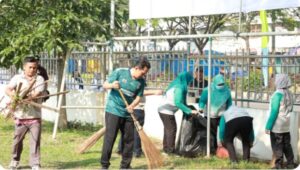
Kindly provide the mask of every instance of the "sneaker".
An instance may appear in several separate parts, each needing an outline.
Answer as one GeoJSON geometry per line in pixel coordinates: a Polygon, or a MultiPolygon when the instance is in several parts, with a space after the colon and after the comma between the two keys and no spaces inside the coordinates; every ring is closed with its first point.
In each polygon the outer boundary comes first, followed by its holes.
{"type": "Polygon", "coordinates": [[[34,165],[33,167],[32,165],[32,170],[40,170],[40,166],[38,165],[34,165]]]}
{"type": "Polygon", "coordinates": [[[17,169],[18,165],[19,165],[19,161],[12,160],[9,165],[9,168],[13,170],[17,169]]]}
{"type": "Polygon", "coordinates": [[[165,156],[169,156],[169,154],[165,152],[162,152],[162,155],[165,156]]]}

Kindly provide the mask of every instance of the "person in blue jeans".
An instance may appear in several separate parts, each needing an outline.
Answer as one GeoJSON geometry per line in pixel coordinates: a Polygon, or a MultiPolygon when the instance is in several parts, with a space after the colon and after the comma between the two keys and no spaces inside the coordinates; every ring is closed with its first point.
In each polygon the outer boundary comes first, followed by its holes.
{"type": "MultiPolygon", "coordinates": [[[[134,113],[138,121],[143,128],[145,118],[144,105],[145,101],[145,97],[144,97],[139,105],[139,106],[134,109],[134,113]]],[[[134,133],[134,148],[133,153],[134,151],[134,156],[138,158],[142,156],[143,154],[141,142],[141,140],[139,136],[138,132],[135,128],[134,133]]],[[[148,90],[144,90],[144,96],[155,95],[162,95],[163,93],[163,91],[158,89],[159,90],[154,90],[146,89],[148,90]]],[[[122,153],[122,136],[119,141],[118,146],[117,153],[120,154],[122,153]]]]}

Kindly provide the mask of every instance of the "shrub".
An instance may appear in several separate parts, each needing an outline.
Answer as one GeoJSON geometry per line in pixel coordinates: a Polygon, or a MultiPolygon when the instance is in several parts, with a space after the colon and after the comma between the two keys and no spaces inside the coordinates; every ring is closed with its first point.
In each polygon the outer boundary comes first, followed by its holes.
{"type": "MultiPolygon", "coordinates": [[[[259,89],[262,85],[263,87],[263,78],[261,70],[256,70],[254,71],[250,71],[250,76],[248,77],[243,77],[243,82],[244,83],[238,83],[239,85],[238,84],[239,89],[243,84],[242,90],[243,88],[243,92],[244,91],[250,90],[251,91],[259,89]],[[248,82],[249,80],[249,84],[248,82]]],[[[240,80],[241,82],[242,80],[242,79],[240,80]]]]}

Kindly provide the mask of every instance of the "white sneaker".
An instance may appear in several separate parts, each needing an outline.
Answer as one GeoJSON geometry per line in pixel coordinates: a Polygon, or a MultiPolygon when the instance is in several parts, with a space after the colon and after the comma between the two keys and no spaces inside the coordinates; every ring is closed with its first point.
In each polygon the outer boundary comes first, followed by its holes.
{"type": "Polygon", "coordinates": [[[169,156],[169,154],[165,152],[162,152],[162,155],[165,156],[169,156]]]}
{"type": "Polygon", "coordinates": [[[32,170],[40,170],[40,166],[38,165],[34,165],[33,167],[32,165],[32,170]]]}
{"type": "Polygon", "coordinates": [[[18,165],[19,165],[19,161],[12,160],[10,163],[9,168],[13,170],[17,169],[18,165]]]}

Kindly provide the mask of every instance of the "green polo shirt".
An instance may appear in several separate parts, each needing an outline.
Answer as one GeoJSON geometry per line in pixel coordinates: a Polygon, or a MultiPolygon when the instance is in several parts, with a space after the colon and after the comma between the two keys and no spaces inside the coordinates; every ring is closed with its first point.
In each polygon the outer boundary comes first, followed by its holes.
{"type": "MultiPolygon", "coordinates": [[[[138,96],[142,97],[145,85],[145,81],[143,78],[137,79],[133,79],[131,75],[130,68],[119,68],[112,72],[113,73],[109,76],[108,81],[109,83],[113,83],[115,81],[119,81],[120,87],[129,105],[133,102],[136,97],[138,96]]],[[[126,109],[126,106],[121,97],[118,90],[112,89],[110,93],[109,94],[108,99],[106,105],[106,112],[108,112],[117,116],[124,117],[130,117],[130,116],[126,109]]]]}

